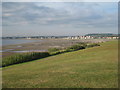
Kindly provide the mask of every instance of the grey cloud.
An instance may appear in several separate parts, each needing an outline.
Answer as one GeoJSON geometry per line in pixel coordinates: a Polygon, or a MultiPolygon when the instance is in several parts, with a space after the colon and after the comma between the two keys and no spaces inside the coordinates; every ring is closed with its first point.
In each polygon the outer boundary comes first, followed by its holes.
{"type": "Polygon", "coordinates": [[[116,27],[117,23],[117,10],[111,14],[112,11],[108,10],[104,5],[104,3],[54,3],[55,6],[52,5],[53,3],[17,3],[9,3],[5,2],[7,3],[3,3],[3,25],[34,25],[32,24],[39,25],[57,25],[57,24],[76,27],[78,28],[83,27],[116,27]]]}

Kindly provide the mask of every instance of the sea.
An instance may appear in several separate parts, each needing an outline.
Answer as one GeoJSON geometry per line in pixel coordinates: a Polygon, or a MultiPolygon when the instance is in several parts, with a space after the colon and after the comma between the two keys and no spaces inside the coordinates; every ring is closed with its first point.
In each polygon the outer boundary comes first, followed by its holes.
{"type": "MultiPolygon", "coordinates": [[[[44,40],[40,40],[26,39],[1,39],[0,42],[0,46],[14,45],[27,43],[38,42],[40,42],[44,40]]],[[[0,52],[13,52],[17,53],[30,52],[44,52],[48,50],[30,50],[16,51],[11,51],[15,49],[6,49],[4,50],[0,50],[0,52]]],[[[20,47],[23,47],[19,45],[20,46],[16,46],[19,48],[20,47]]]]}
{"type": "Polygon", "coordinates": [[[1,39],[0,42],[0,46],[11,45],[20,44],[29,43],[43,41],[41,40],[26,39],[1,39]]]}

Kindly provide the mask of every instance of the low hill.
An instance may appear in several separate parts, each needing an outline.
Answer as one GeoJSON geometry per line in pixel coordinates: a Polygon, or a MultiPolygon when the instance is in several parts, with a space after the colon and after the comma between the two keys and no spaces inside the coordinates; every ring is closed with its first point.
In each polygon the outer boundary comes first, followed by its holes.
{"type": "Polygon", "coordinates": [[[92,34],[87,34],[84,36],[88,36],[99,37],[108,37],[119,36],[117,34],[107,33],[94,33],[92,34]]]}
{"type": "Polygon", "coordinates": [[[90,48],[82,50],[66,53],[53,56],[42,59],[21,64],[10,66],[3,68],[3,79],[2,84],[3,82],[3,88],[117,88],[118,82],[118,72],[117,74],[118,68],[118,55],[117,57],[118,52],[117,41],[113,41],[109,42],[101,43],[101,46],[97,47],[90,48]]]}

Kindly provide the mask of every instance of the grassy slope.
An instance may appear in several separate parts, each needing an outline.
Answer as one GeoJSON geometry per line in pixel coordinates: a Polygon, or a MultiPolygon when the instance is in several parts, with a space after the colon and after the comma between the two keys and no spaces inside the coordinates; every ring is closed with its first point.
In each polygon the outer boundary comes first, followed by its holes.
{"type": "Polygon", "coordinates": [[[117,78],[118,80],[117,73],[118,64],[117,47],[117,42],[115,41],[111,42],[101,43],[103,44],[99,47],[96,47],[78,51],[61,54],[59,55],[53,56],[39,60],[34,61],[16,65],[11,66],[4,68],[3,69],[3,87],[14,88],[24,88],[22,87],[29,88],[40,88],[44,87],[48,88],[67,87],[72,88],[70,87],[83,88],[110,88],[117,87],[117,78]]]}

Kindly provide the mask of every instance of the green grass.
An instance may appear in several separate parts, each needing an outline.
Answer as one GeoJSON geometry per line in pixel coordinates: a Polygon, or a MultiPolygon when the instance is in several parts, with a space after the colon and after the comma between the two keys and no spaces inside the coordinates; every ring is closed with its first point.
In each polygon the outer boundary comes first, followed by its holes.
{"type": "Polygon", "coordinates": [[[65,53],[53,56],[38,60],[10,66],[3,68],[3,88],[117,88],[118,86],[118,72],[117,74],[118,68],[118,47],[117,41],[112,41],[110,42],[102,43],[100,47],[97,47],[89,48],[77,51],[65,53]]]}

